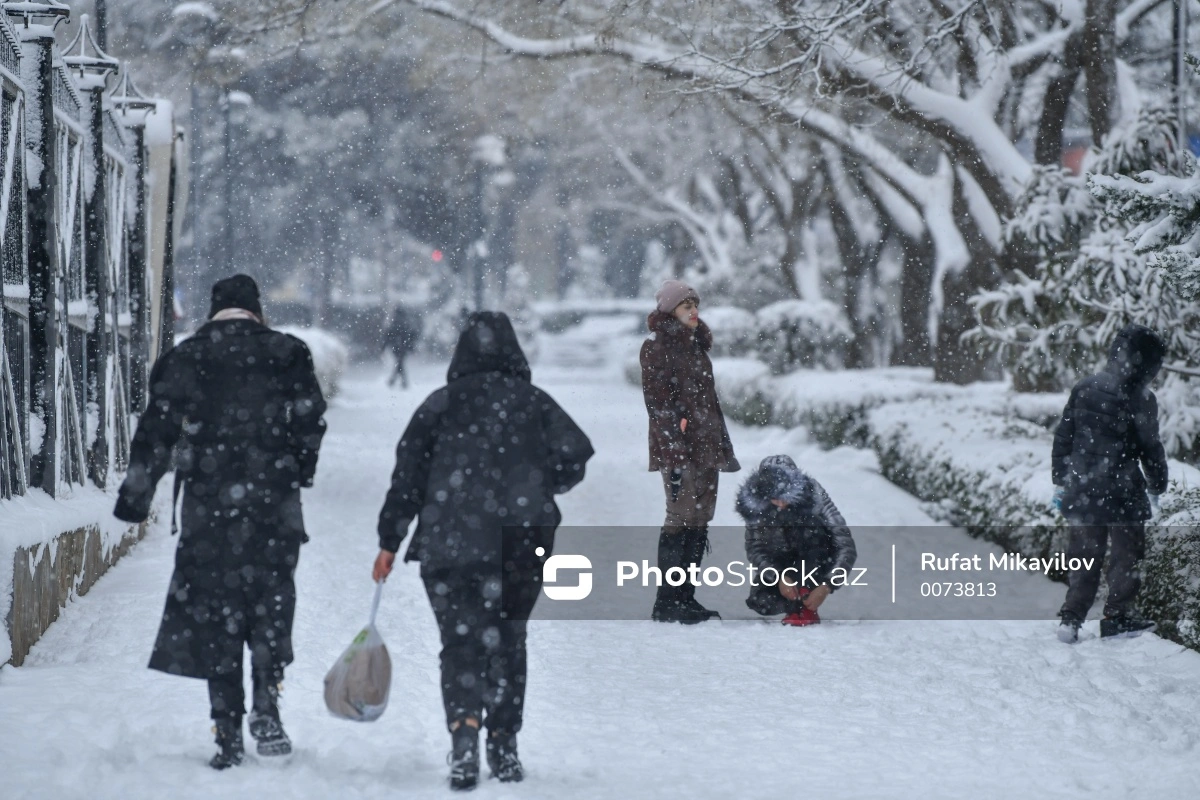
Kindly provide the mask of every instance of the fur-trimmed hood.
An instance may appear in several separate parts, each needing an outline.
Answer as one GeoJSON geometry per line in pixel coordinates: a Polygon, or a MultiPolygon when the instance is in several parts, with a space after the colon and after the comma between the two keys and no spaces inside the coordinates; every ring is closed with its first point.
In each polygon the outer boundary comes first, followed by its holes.
{"type": "Polygon", "coordinates": [[[776,510],[770,500],[779,499],[785,500],[791,508],[807,511],[813,507],[814,485],[812,479],[799,469],[791,458],[785,455],[776,455],[765,458],[739,489],[737,495],[736,510],[745,520],[760,519],[776,510]]]}
{"type": "Polygon", "coordinates": [[[705,353],[712,348],[713,339],[711,331],[704,321],[700,318],[698,327],[694,330],[689,328],[669,313],[656,310],[647,317],[648,328],[656,336],[673,346],[683,346],[689,343],[689,339],[693,339],[705,353]]]}

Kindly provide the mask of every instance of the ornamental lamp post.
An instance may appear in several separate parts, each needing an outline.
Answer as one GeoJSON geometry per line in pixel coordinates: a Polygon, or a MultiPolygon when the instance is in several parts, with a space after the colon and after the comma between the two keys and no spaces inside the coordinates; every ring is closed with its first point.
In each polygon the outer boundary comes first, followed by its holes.
{"type": "Polygon", "coordinates": [[[108,77],[119,70],[120,62],[106,53],[93,35],[88,15],[83,14],[77,36],[67,47],[63,62],[72,71],[77,73],[77,85],[87,98],[92,162],[95,166],[94,188],[84,207],[84,248],[85,292],[88,304],[89,330],[86,336],[86,394],[88,405],[98,409],[95,437],[88,447],[88,469],[91,479],[100,487],[106,486],[109,459],[107,424],[109,413],[108,360],[110,356],[109,319],[116,323],[115,287],[109,284],[114,273],[110,258],[108,235],[108,174],[104,135],[104,93],[108,77]]]}
{"type": "Polygon", "coordinates": [[[134,223],[130,236],[128,291],[131,315],[130,346],[130,405],[133,413],[141,413],[145,405],[148,362],[149,358],[147,288],[148,246],[146,185],[147,181],[147,158],[145,150],[145,129],[149,113],[157,108],[157,102],[145,96],[137,87],[126,69],[122,69],[120,80],[108,98],[111,105],[118,112],[122,123],[134,133],[134,179],[136,188],[134,223]]]}

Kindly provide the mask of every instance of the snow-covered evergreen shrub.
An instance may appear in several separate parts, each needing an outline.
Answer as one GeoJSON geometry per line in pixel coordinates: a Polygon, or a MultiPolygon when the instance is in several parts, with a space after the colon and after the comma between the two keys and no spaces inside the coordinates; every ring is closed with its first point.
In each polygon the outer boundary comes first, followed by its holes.
{"type": "Polygon", "coordinates": [[[757,342],[757,322],[754,314],[746,309],[730,306],[719,306],[701,309],[701,317],[713,333],[713,347],[710,355],[714,357],[741,357],[749,355],[755,351],[757,342]]]}
{"type": "Polygon", "coordinates": [[[843,365],[845,351],[854,336],[852,328],[841,309],[833,303],[825,300],[785,300],[768,305],[757,312],[757,333],[759,358],[769,365],[774,374],[781,374],[802,368],[836,369],[843,365]]]}
{"type": "MultiPolygon", "coordinates": [[[[1039,168],[1006,231],[1013,257],[1031,266],[1014,269],[1004,285],[973,298],[979,322],[972,335],[1003,359],[1017,390],[1054,391],[1070,388],[1080,377],[1103,368],[1113,336],[1132,321],[1156,329],[1168,341],[1168,363],[1189,363],[1200,350],[1200,305],[1181,296],[1129,237],[1140,221],[1107,190],[1118,176],[1138,175],[1150,169],[1169,176],[1191,164],[1173,148],[1171,117],[1160,110],[1143,110],[1134,124],[1111,135],[1088,165],[1098,176],[1091,193],[1085,178],[1072,176],[1056,168],[1039,168]]],[[[1157,383],[1164,443],[1170,455],[1190,461],[1200,454],[1200,390],[1182,374],[1168,371],[1157,383]]]]}
{"type": "Polygon", "coordinates": [[[1038,425],[977,407],[971,400],[920,400],[885,405],[867,412],[870,444],[878,455],[882,475],[921,499],[941,505],[952,522],[965,528],[970,533],[1025,555],[1043,557],[1065,548],[1063,521],[1048,512],[1054,489],[1050,477],[1050,434],[1038,425]]]}
{"type": "Polygon", "coordinates": [[[749,425],[770,425],[775,415],[768,396],[764,391],[764,386],[770,377],[767,366],[755,358],[713,358],[714,377],[718,396],[723,412],[727,418],[749,425]]]}

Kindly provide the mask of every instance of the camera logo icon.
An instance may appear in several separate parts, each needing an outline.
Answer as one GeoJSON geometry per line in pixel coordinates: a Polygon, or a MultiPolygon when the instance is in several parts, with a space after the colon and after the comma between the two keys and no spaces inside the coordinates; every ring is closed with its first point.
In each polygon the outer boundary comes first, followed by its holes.
{"type": "MultiPolygon", "coordinates": [[[[575,554],[560,554],[550,556],[543,565],[543,592],[550,600],[573,601],[582,600],[589,596],[593,588],[592,563],[586,556],[575,554]],[[573,585],[559,584],[557,579],[559,571],[575,571],[579,571],[578,582],[573,585]]],[[[539,546],[534,552],[540,557],[545,555],[545,548],[539,546]]]]}

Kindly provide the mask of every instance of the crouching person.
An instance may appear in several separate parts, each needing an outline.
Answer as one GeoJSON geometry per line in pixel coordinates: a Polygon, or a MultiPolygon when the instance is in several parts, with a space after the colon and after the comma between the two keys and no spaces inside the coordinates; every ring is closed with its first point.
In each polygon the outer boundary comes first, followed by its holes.
{"type": "Polygon", "coordinates": [[[487,726],[486,753],[491,773],[504,783],[524,778],[515,739],[522,726],[526,677],[526,626],[541,589],[542,557],[549,555],[561,516],[554,499],[581,481],[593,449],[586,435],[548,394],[530,383],[531,372],[508,316],[498,312],[476,312],[469,317],[450,364],[446,386],[432,393],[414,414],[397,447],[396,465],[378,524],[380,550],[372,572],[376,581],[387,578],[413,518],[419,521],[404,560],[420,562],[420,572],[441,636],[441,682],[447,726],[452,738],[450,786],[458,791],[475,787],[479,771],[478,739],[481,726],[487,726]]]}
{"type": "Polygon", "coordinates": [[[756,581],[746,602],[749,608],[765,616],[784,614],[783,624],[800,626],[820,623],[818,609],[836,586],[830,582],[835,573],[848,576],[856,560],[856,547],[845,521],[821,485],[800,470],[788,455],[775,455],[765,459],[738,491],[736,510],[746,523],[746,549],[749,562],[756,569],[756,581]],[[772,578],[780,578],[770,584],[762,582],[764,571],[772,578]]]}
{"type": "Polygon", "coordinates": [[[157,361],[150,376],[148,402],[132,441],[128,471],[113,514],[122,520],[139,523],[148,517],[156,486],[170,465],[172,449],[182,439],[176,482],[184,496],[174,570],[149,667],[171,674],[207,680],[218,750],[209,765],[222,770],[243,760],[242,718],[244,713],[243,650],[250,647],[254,706],[248,723],[260,756],[286,756],[292,749],[279,717],[278,698],[284,667],[293,660],[291,636],[296,597],[293,579],[301,544],[306,540],[299,492],[312,484],[325,425],[322,416],[326,407],[306,344],[263,324],[258,289],[252,278],[240,274],[213,285],[210,321],[157,361]]]}

